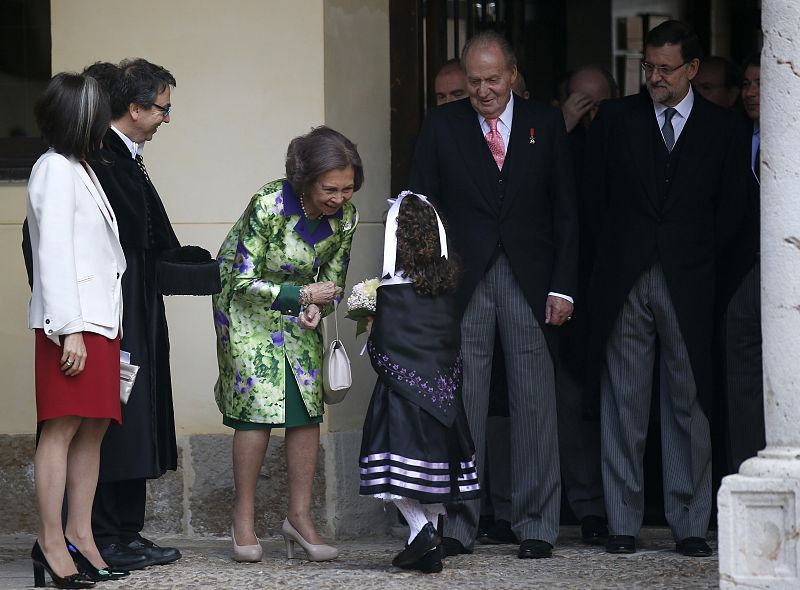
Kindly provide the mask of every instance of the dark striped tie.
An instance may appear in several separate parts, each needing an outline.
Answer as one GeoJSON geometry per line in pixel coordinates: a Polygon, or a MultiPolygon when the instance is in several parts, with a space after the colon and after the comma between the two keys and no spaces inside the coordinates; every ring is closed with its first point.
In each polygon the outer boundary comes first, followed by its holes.
{"type": "Polygon", "coordinates": [[[143,158],[140,154],[135,155],[135,159],[139,168],[143,174],[147,181],[151,183],[146,167],[144,163],[143,158]]]}
{"type": "Polygon", "coordinates": [[[672,152],[675,142],[675,138],[674,129],[671,120],[676,113],[676,109],[670,107],[666,109],[664,114],[665,118],[664,124],[661,129],[662,133],[668,152],[672,152]]]}

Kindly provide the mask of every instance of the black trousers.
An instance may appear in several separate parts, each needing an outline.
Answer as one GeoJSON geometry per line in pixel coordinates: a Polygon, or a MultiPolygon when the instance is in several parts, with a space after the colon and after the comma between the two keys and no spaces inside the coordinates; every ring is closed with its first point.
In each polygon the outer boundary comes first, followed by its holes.
{"type": "Polygon", "coordinates": [[[146,479],[137,479],[98,483],[92,510],[92,526],[96,545],[101,549],[115,543],[127,544],[140,537],[140,533],[144,526],[146,493],[146,479]]]}
{"type": "Polygon", "coordinates": [[[724,319],[725,371],[728,456],[728,473],[737,473],[742,462],[766,447],[763,390],[762,347],[760,292],[760,264],[757,263],[743,279],[730,301],[724,319]]]}

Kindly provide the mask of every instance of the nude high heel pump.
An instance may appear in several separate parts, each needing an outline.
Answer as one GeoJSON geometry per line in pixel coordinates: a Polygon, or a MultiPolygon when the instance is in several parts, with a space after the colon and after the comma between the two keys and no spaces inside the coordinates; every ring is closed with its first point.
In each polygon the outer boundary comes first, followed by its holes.
{"type": "Polygon", "coordinates": [[[233,546],[233,559],[238,562],[246,562],[244,563],[259,562],[262,560],[262,547],[257,537],[256,538],[257,543],[253,545],[237,545],[235,537],[234,527],[232,524],[231,529],[231,535],[233,546]]]}
{"type": "Polygon", "coordinates": [[[283,523],[282,528],[282,533],[286,544],[287,558],[292,559],[295,557],[294,550],[294,545],[296,541],[304,550],[307,556],[310,561],[326,561],[335,559],[339,554],[339,550],[335,547],[325,544],[312,544],[307,542],[291,524],[286,517],[283,523]]]}

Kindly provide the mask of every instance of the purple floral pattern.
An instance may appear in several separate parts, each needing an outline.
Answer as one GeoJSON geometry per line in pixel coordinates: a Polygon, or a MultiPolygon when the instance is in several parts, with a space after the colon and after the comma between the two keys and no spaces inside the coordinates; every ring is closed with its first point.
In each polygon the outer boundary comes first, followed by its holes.
{"type": "MultiPolygon", "coordinates": [[[[343,262],[349,251],[359,217],[352,203],[345,203],[338,216],[333,216],[325,223],[329,233],[310,242],[295,229],[303,214],[300,205],[286,181],[279,180],[267,184],[253,196],[246,210],[228,233],[218,255],[223,290],[213,297],[219,376],[214,389],[216,402],[223,415],[247,422],[279,424],[286,420],[284,397],[287,379],[296,379],[307,412],[314,418],[324,413],[320,368],[322,363],[322,344],[320,331],[300,329],[296,316],[284,314],[273,306],[283,284],[305,285],[315,281],[331,281],[343,288],[346,274],[343,262]],[[346,231],[342,228],[346,221],[350,228],[346,231]],[[286,358],[291,368],[287,371],[286,358]]],[[[333,305],[323,307],[323,315],[330,314],[333,305]]]]}
{"type": "Polygon", "coordinates": [[[238,369],[235,374],[235,380],[234,387],[237,393],[241,395],[247,395],[255,386],[259,379],[258,377],[252,376],[244,378],[238,369]]]}
{"type": "Polygon", "coordinates": [[[249,253],[241,240],[237,244],[236,253],[233,262],[233,269],[237,271],[238,273],[243,274],[253,269],[253,265],[250,259],[249,253]]]}
{"type": "Polygon", "coordinates": [[[370,356],[381,370],[394,380],[407,385],[438,408],[445,412],[452,406],[457,392],[462,383],[462,365],[460,352],[454,363],[446,375],[438,373],[432,382],[418,374],[415,370],[404,367],[395,362],[387,355],[376,350],[372,340],[368,340],[368,351],[370,356]]]}

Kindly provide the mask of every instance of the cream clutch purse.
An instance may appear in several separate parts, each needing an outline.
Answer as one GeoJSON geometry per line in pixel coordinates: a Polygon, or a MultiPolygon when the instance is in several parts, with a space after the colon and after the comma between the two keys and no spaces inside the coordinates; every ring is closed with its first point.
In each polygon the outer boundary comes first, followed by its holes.
{"type": "Polygon", "coordinates": [[[139,368],[139,366],[130,363],[130,354],[124,351],[121,351],[120,358],[120,397],[121,403],[126,404],[128,400],[134,384],[139,368]]]}

